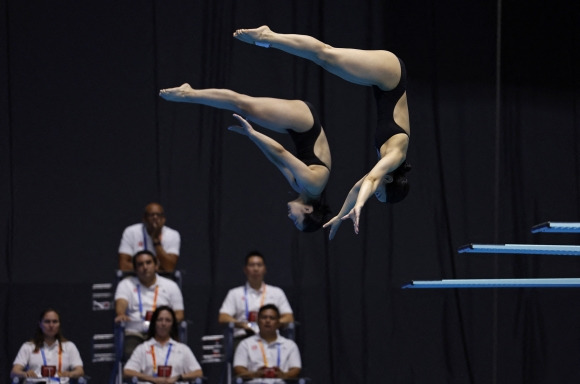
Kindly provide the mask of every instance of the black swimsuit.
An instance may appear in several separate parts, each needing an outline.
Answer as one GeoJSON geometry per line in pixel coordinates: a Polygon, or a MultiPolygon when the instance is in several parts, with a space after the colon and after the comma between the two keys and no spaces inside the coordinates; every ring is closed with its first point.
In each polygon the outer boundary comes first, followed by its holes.
{"type": "Polygon", "coordinates": [[[321,133],[322,128],[317,114],[311,103],[305,102],[312,114],[314,121],[312,128],[304,132],[296,132],[292,130],[287,130],[293,141],[296,148],[297,158],[307,165],[321,165],[329,169],[328,165],[326,164],[317,157],[314,152],[314,146],[317,139],[321,133]]]}
{"type": "Polygon", "coordinates": [[[408,133],[394,121],[393,114],[396,104],[406,90],[406,71],[404,63],[399,59],[401,70],[400,80],[397,86],[393,89],[389,91],[384,91],[374,85],[372,86],[376,102],[378,119],[375,134],[375,145],[379,153],[382,145],[390,138],[396,134],[403,133],[408,135],[408,133]]]}

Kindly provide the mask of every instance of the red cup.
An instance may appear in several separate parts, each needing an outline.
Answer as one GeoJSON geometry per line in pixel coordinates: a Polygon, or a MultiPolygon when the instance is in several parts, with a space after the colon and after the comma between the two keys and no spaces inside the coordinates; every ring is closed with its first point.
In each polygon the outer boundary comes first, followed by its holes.
{"type": "Polygon", "coordinates": [[[41,366],[41,376],[44,377],[54,377],[56,373],[56,366],[50,366],[45,365],[41,366]]]}
{"type": "Polygon", "coordinates": [[[264,371],[264,377],[267,378],[275,378],[276,376],[276,370],[273,368],[266,368],[264,371]]]}
{"type": "Polygon", "coordinates": [[[248,317],[248,321],[251,322],[256,322],[257,320],[257,316],[258,312],[254,312],[249,312],[248,317]]]}
{"type": "Polygon", "coordinates": [[[159,377],[171,377],[172,370],[172,366],[158,366],[158,370],[157,375],[159,377]]]}
{"type": "Polygon", "coordinates": [[[153,311],[147,311],[145,316],[145,320],[148,321],[150,321],[152,317],[153,313],[153,311]]]}

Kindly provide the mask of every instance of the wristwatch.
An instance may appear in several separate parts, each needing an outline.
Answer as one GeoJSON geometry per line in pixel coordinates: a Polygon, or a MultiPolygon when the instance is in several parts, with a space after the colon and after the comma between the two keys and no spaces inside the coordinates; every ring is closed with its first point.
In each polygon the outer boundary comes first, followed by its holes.
{"type": "Polygon", "coordinates": [[[177,380],[178,382],[183,380],[183,378],[181,374],[177,377],[177,380]]]}

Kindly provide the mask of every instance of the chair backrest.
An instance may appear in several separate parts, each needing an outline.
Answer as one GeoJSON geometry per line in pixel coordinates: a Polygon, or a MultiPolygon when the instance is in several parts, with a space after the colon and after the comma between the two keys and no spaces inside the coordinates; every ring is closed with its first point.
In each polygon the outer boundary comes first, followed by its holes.
{"type": "Polygon", "coordinates": [[[94,334],[92,340],[92,363],[110,362],[114,362],[116,360],[116,356],[115,335],[111,333],[105,334],[94,334]]]}
{"type": "MultiPolygon", "coordinates": [[[[98,283],[92,285],[92,308],[95,316],[102,316],[104,324],[110,317],[110,312],[114,309],[113,296],[113,284],[109,283],[98,283]]],[[[91,347],[92,357],[92,363],[110,362],[115,361],[115,357],[114,334],[110,333],[99,333],[93,335],[91,347]]]]}
{"type": "Polygon", "coordinates": [[[206,335],[201,337],[202,345],[202,353],[201,362],[202,364],[215,363],[221,363],[226,361],[226,356],[224,343],[225,337],[224,335],[206,335]]]}
{"type": "Polygon", "coordinates": [[[288,323],[286,327],[282,328],[279,330],[280,334],[286,338],[290,339],[294,341],[295,341],[296,326],[299,324],[296,322],[291,322],[293,323],[288,323]]]}

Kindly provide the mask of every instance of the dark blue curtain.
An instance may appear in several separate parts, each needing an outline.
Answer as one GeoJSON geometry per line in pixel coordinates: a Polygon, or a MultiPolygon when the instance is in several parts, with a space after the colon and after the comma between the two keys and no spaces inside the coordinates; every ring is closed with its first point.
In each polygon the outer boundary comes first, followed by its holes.
{"type": "MultiPolygon", "coordinates": [[[[200,336],[220,332],[216,314],[228,289],[243,282],[243,255],[255,248],[267,256],[267,282],[285,289],[300,325],[296,334],[306,374],[317,383],[551,383],[580,381],[578,289],[542,289],[409,291],[400,288],[406,281],[423,279],[517,277],[580,277],[580,264],[574,257],[466,255],[455,252],[460,245],[473,242],[578,244],[578,235],[532,235],[529,228],[542,221],[577,221],[580,217],[580,83],[578,51],[580,6],[577,2],[399,1],[220,1],[5,1],[0,4],[0,328],[1,383],[5,382],[20,344],[32,336],[39,312],[48,305],[62,310],[64,334],[79,346],[87,373],[97,383],[107,382],[110,365],[91,363],[91,335],[111,331],[113,314],[92,313],[91,284],[114,281],[118,246],[123,227],[139,221],[144,205],[153,200],[164,204],[168,225],[181,232],[186,317],[191,320],[189,346],[200,356],[200,336]],[[327,197],[337,212],[352,184],[368,171],[376,158],[372,145],[375,117],[372,89],[348,83],[309,62],[275,50],[250,46],[232,38],[233,30],[267,24],[277,32],[309,34],[336,47],[392,50],[407,63],[412,134],[409,154],[411,191],[406,201],[390,207],[371,200],[367,205],[358,237],[346,223],[331,243],[324,233],[299,234],[286,217],[286,202],[294,196],[282,176],[251,143],[225,129],[234,122],[230,112],[189,104],[168,103],[158,97],[158,90],[188,82],[195,88],[227,88],[251,95],[310,100],[319,110],[334,158],[327,197]]],[[[273,136],[284,145],[290,145],[287,136],[273,136]]]]}

